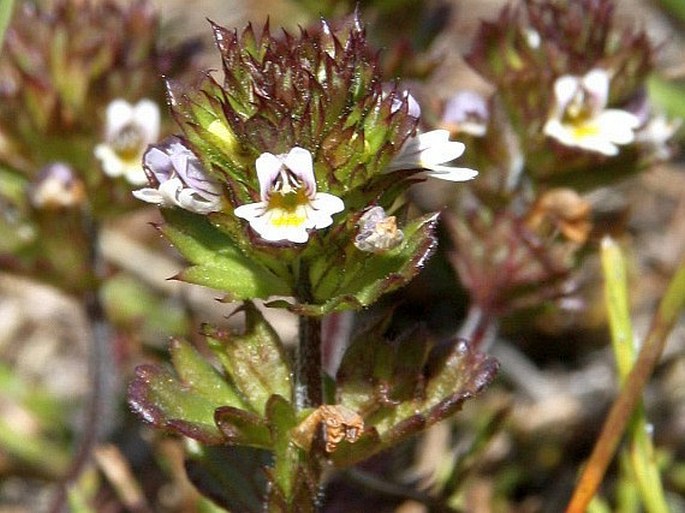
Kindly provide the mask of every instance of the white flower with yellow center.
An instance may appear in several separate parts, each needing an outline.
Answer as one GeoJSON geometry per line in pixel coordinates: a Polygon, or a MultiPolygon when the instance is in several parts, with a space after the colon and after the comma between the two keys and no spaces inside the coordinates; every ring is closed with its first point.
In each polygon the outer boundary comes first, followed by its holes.
{"type": "Polygon", "coordinates": [[[555,139],[563,145],[600,153],[607,156],[616,156],[619,151],[618,145],[631,144],[635,139],[635,130],[640,124],[639,119],[634,114],[618,109],[606,109],[609,90],[609,74],[604,70],[595,68],[582,77],[567,75],[558,78],[554,84],[555,106],[552,115],[545,125],[543,130],[546,135],[555,139]]]}
{"type": "Polygon", "coordinates": [[[391,172],[400,170],[423,169],[428,171],[428,176],[454,182],[465,181],[473,179],[479,173],[473,169],[443,165],[461,156],[465,150],[465,145],[460,142],[449,140],[449,131],[440,129],[431,131],[413,136],[408,139],[386,169],[385,172],[391,172]]]}
{"type": "Polygon", "coordinates": [[[97,145],[94,151],[95,156],[100,160],[104,173],[113,178],[124,176],[128,182],[134,185],[143,185],[148,182],[142,165],[142,157],[148,145],[156,141],[159,136],[160,126],[160,110],[156,103],[146,99],[139,101],[136,105],[132,105],[122,99],[116,99],[107,106],[106,117],[105,142],[97,145]]]}
{"type": "Polygon", "coordinates": [[[331,216],[344,210],[344,204],[340,198],[330,194],[317,192],[311,153],[306,149],[294,146],[287,154],[275,155],[267,152],[260,155],[255,162],[260,188],[260,202],[241,205],[234,210],[236,216],[248,221],[251,228],[262,238],[268,241],[288,241],[296,243],[304,243],[308,241],[310,229],[321,229],[330,226],[333,221],[331,216]]]}

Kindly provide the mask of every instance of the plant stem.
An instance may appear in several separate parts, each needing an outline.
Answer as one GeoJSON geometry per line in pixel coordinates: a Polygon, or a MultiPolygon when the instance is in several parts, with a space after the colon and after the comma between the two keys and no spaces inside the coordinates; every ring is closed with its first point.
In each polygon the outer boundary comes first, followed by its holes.
{"type": "Polygon", "coordinates": [[[112,419],[113,398],[111,393],[113,388],[112,377],[111,331],[99,295],[99,278],[103,273],[103,263],[99,254],[99,229],[86,211],[84,215],[84,226],[89,238],[89,260],[92,283],[90,289],[85,292],[83,300],[91,331],[92,341],[89,362],[89,377],[91,384],[91,394],[86,413],[85,424],[78,449],[49,508],[50,513],[59,513],[64,511],[70,488],[78,479],[91,459],[93,450],[102,437],[107,427],[106,423],[112,419]]]}
{"type": "MultiPolygon", "coordinates": [[[[310,316],[301,316],[299,320],[299,342],[296,354],[296,405],[299,410],[311,407],[317,407],[323,404],[322,365],[322,325],[321,318],[310,316]]],[[[298,300],[303,303],[312,301],[311,287],[307,262],[303,259],[300,263],[298,286],[298,300]]]]}
{"type": "Polygon", "coordinates": [[[322,375],[321,330],[321,319],[314,317],[303,317],[299,320],[299,344],[297,354],[297,363],[298,409],[317,407],[323,403],[322,375]]]}
{"type": "Polygon", "coordinates": [[[486,309],[473,302],[469,308],[466,318],[457,334],[457,338],[468,340],[472,347],[481,351],[487,351],[493,344],[498,332],[498,324],[495,317],[486,309]]]}

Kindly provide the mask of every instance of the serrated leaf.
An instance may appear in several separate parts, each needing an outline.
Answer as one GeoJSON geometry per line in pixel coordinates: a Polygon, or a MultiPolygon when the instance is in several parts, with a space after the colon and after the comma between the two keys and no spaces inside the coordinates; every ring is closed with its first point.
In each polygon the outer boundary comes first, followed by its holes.
{"type": "Polygon", "coordinates": [[[289,398],[293,397],[292,382],[292,373],[288,358],[279,337],[257,308],[250,302],[246,302],[244,306],[246,327],[243,335],[233,335],[206,327],[205,331],[210,347],[217,356],[230,378],[246,399],[252,411],[260,415],[264,414],[266,404],[271,396],[278,395],[289,398]]]}
{"type": "Polygon", "coordinates": [[[425,340],[425,336],[412,337],[408,336],[394,346],[394,352],[387,352],[388,342],[379,337],[376,330],[376,337],[365,339],[366,351],[374,356],[363,356],[360,349],[361,343],[353,344],[344,358],[338,373],[337,401],[361,414],[368,430],[356,444],[343,446],[330,457],[339,466],[347,466],[367,458],[380,450],[386,449],[446,418],[457,412],[463,402],[479,393],[493,380],[499,366],[495,360],[471,349],[466,342],[456,342],[446,350],[434,350],[426,364],[427,348],[421,341],[425,340]],[[373,363],[382,352],[387,363],[380,367],[373,363]],[[410,349],[410,343],[417,343],[417,348],[410,349]]]}
{"type": "Polygon", "coordinates": [[[212,225],[206,217],[179,210],[164,210],[164,217],[167,222],[161,229],[163,234],[192,265],[179,273],[178,279],[228,292],[233,299],[243,300],[257,298],[265,298],[275,295],[291,295],[291,289],[285,281],[254,259],[243,254],[230,237],[212,225]]]}
{"type": "Polygon", "coordinates": [[[289,305],[290,310],[301,315],[323,315],[337,311],[360,308],[371,305],[383,295],[402,287],[411,281],[423,268],[425,263],[437,246],[435,231],[438,220],[438,214],[430,214],[412,221],[403,228],[404,240],[400,246],[384,253],[376,254],[363,252],[349,245],[346,253],[334,248],[313,264],[310,276],[315,303],[289,305]]]}
{"type": "Polygon", "coordinates": [[[188,343],[174,340],[171,349],[176,374],[160,366],[150,365],[141,365],[136,370],[136,377],[129,386],[128,399],[130,407],[146,421],[157,427],[176,432],[208,444],[216,444],[224,442],[224,437],[214,423],[214,412],[218,407],[228,405],[239,407],[243,406],[243,401],[220,374],[188,343]]]}

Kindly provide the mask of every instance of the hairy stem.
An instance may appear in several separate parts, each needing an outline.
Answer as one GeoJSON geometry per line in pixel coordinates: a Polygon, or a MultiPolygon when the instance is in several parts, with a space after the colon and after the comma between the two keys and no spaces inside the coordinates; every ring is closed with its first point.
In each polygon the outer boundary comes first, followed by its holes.
{"type": "MultiPolygon", "coordinates": [[[[322,325],[321,318],[310,316],[301,316],[299,320],[299,342],[296,355],[296,393],[298,409],[320,406],[323,402],[322,371],[322,325]]],[[[312,298],[308,266],[306,261],[302,261],[299,269],[298,298],[299,302],[311,302],[312,298]]]]}
{"type": "Polygon", "coordinates": [[[321,331],[321,319],[314,317],[301,317],[299,323],[299,344],[297,354],[297,370],[298,404],[299,409],[318,406],[323,403],[322,372],[321,331]]]}

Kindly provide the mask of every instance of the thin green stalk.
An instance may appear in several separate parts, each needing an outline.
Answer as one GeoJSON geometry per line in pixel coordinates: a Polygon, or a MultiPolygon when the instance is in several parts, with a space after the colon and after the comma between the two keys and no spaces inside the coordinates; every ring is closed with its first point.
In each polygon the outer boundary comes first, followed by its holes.
{"type": "MultiPolygon", "coordinates": [[[[601,258],[605,284],[605,298],[613,349],[616,358],[620,383],[624,384],[633,365],[635,358],[634,335],[630,316],[626,267],[620,247],[610,238],[605,238],[602,244],[601,258]]],[[[629,430],[628,460],[632,466],[635,480],[640,492],[641,499],[648,513],[669,513],[658,468],[655,461],[655,454],[642,401],[639,402],[629,430]]]]}
{"type": "Polygon", "coordinates": [[[0,50],[1,52],[4,42],[4,38],[6,30],[11,20],[14,6],[14,0],[0,0],[0,50]]]}
{"type": "Polygon", "coordinates": [[[611,461],[633,412],[640,401],[642,392],[654,369],[664,349],[667,337],[676,321],[685,303],[685,259],[683,259],[661,301],[643,346],[640,351],[636,362],[626,379],[621,391],[610,411],[588,462],[583,471],[565,513],[585,513],[588,505],[598,488],[611,461]]]}

